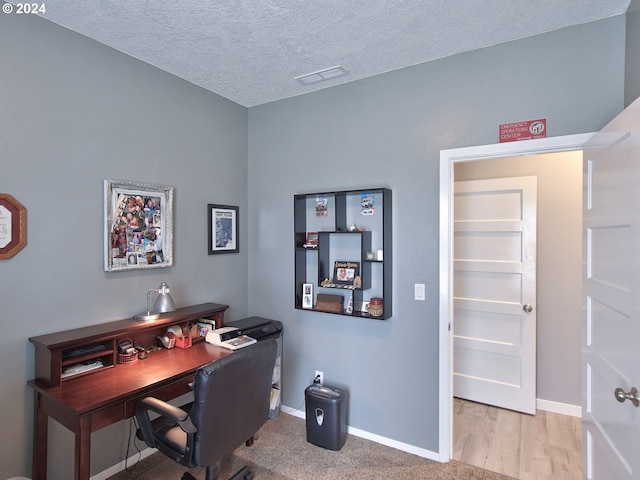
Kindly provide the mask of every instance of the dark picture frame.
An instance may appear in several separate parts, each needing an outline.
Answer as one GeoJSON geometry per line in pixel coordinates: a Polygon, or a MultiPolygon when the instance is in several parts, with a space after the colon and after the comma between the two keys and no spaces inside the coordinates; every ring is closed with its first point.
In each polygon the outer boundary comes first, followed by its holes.
{"type": "Polygon", "coordinates": [[[208,204],[207,208],[208,214],[208,255],[223,253],[239,253],[239,230],[238,226],[239,206],[234,206],[226,205],[208,204]]]}
{"type": "Polygon", "coordinates": [[[354,286],[360,286],[358,284],[360,277],[360,262],[344,261],[335,261],[334,264],[333,283],[337,285],[354,286]]]}
{"type": "Polygon", "coordinates": [[[105,229],[104,268],[107,272],[169,267],[173,266],[173,187],[146,183],[105,179],[104,184],[105,229]]]}

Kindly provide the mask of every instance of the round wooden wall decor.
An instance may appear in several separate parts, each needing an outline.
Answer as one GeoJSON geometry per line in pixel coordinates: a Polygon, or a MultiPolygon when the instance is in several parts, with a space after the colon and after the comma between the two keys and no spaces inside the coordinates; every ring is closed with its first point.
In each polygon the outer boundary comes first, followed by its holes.
{"type": "Polygon", "coordinates": [[[11,258],[24,248],[27,242],[27,233],[26,208],[11,195],[0,193],[0,260],[11,258]]]}

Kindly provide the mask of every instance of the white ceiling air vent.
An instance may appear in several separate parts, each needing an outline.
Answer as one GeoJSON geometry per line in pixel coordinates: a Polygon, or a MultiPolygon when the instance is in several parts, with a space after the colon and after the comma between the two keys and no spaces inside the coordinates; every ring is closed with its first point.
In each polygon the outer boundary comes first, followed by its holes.
{"type": "Polygon", "coordinates": [[[304,85],[309,85],[345,75],[349,73],[340,65],[328,68],[296,77],[294,79],[304,85]]]}

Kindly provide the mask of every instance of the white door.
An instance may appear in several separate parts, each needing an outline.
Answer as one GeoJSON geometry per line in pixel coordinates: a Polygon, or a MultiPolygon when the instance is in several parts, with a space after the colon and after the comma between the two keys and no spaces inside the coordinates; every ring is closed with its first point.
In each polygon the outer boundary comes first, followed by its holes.
{"type": "Polygon", "coordinates": [[[454,183],[453,264],[453,393],[457,397],[531,414],[535,414],[536,374],[536,236],[537,177],[515,177],[454,183]]]}
{"type": "Polygon", "coordinates": [[[640,398],[634,391],[640,386],[640,172],[640,101],[636,101],[591,140],[585,148],[585,186],[584,215],[585,267],[583,285],[586,310],[583,340],[583,433],[584,478],[597,480],[612,479],[623,480],[640,478],[640,398]]]}

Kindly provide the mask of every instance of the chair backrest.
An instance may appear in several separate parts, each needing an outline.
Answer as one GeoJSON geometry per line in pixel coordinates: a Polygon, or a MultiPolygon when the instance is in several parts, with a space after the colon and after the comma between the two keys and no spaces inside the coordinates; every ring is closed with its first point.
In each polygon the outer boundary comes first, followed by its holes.
{"type": "Polygon", "coordinates": [[[198,430],[194,444],[193,461],[202,466],[214,464],[237,448],[256,433],[268,418],[269,414],[273,371],[277,353],[276,339],[270,339],[243,348],[202,367],[197,371],[194,389],[194,402],[189,416],[198,430]]]}

